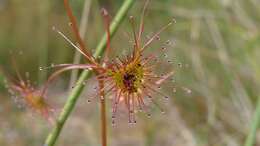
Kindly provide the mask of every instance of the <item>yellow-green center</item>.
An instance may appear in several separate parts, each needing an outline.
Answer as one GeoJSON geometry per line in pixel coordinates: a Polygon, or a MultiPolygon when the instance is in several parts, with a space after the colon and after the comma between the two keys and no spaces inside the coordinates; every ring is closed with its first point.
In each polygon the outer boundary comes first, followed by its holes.
{"type": "Polygon", "coordinates": [[[124,92],[133,93],[138,91],[138,88],[140,88],[143,80],[144,72],[143,66],[139,63],[134,62],[127,65],[123,68],[112,73],[112,77],[113,77],[118,88],[119,88],[124,92]]]}

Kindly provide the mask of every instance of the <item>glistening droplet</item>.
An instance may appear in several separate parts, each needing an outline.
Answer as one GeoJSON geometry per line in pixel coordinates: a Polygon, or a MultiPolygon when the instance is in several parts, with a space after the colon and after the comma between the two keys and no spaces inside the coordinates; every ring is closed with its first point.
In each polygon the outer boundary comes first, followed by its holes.
{"type": "Polygon", "coordinates": [[[178,67],[182,68],[180,67],[182,67],[182,63],[178,63],[178,67]]]}
{"type": "Polygon", "coordinates": [[[112,126],[115,126],[116,125],[115,120],[112,120],[112,126]]]}
{"type": "Polygon", "coordinates": [[[170,45],[171,43],[170,39],[169,41],[168,39],[166,42],[167,45],[170,45]]]}
{"type": "Polygon", "coordinates": [[[176,93],[177,92],[176,88],[173,88],[173,92],[176,93]]]}

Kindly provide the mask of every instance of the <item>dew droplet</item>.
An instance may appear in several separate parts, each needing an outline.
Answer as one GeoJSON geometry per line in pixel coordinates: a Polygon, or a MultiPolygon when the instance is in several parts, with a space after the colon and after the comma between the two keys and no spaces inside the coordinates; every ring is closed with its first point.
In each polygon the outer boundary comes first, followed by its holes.
{"type": "Polygon", "coordinates": [[[101,96],[100,99],[103,100],[104,100],[104,96],[101,96]]]}
{"type": "Polygon", "coordinates": [[[176,88],[173,88],[173,92],[176,93],[177,92],[176,88]]]}
{"type": "Polygon", "coordinates": [[[115,119],[116,118],[115,115],[112,115],[112,119],[115,119]]]}
{"type": "Polygon", "coordinates": [[[171,60],[167,60],[168,63],[172,63],[172,61],[171,60]]]}
{"type": "Polygon", "coordinates": [[[147,115],[149,119],[151,116],[151,114],[149,113],[147,115]]]}
{"type": "Polygon", "coordinates": [[[191,94],[192,92],[189,88],[187,91],[188,94],[191,94]]]}
{"type": "Polygon", "coordinates": [[[54,26],[52,26],[52,30],[55,31],[56,29],[56,27],[54,26]]]}
{"type": "Polygon", "coordinates": [[[167,54],[163,54],[163,55],[166,59],[168,56],[167,54]]]}
{"type": "Polygon", "coordinates": [[[112,126],[115,126],[116,124],[115,120],[112,120],[112,126]]]}
{"type": "Polygon", "coordinates": [[[174,17],[172,20],[173,23],[177,23],[176,19],[174,17]]]}
{"type": "Polygon", "coordinates": [[[43,67],[39,67],[39,70],[42,71],[43,69],[43,67]]]}
{"type": "Polygon", "coordinates": [[[72,26],[72,22],[69,22],[68,25],[71,26],[72,26]]]}
{"type": "Polygon", "coordinates": [[[89,99],[86,101],[89,103],[91,103],[91,100],[89,99]]]}
{"type": "Polygon", "coordinates": [[[182,67],[182,63],[178,63],[178,67],[182,68],[180,67],[182,67]]]}
{"type": "Polygon", "coordinates": [[[183,90],[188,94],[191,94],[192,92],[192,90],[188,88],[184,87],[183,86],[183,90]]]}
{"type": "Polygon", "coordinates": [[[167,40],[166,43],[167,45],[171,45],[171,41],[169,40],[167,40]]]}
{"type": "Polygon", "coordinates": [[[161,47],[162,50],[166,50],[166,47],[161,47]]]}

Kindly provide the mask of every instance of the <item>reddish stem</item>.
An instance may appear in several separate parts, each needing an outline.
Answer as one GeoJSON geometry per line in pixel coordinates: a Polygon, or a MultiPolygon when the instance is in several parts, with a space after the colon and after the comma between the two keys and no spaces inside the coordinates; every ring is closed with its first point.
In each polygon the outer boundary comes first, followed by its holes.
{"type": "Polygon", "coordinates": [[[86,56],[86,59],[92,63],[97,65],[97,64],[94,58],[93,57],[88,51],[85,44],[84,43],[79,33],[79,29],[78,28],[76,19],[73,14],[70,6],[68,0],[64,0],[64,4],[66,11],[67,14],[70,20],[70,25],[71,23],[72,30],[75,36],[81,50],[86,56]]]}
{"type": "Polygon", "coordinates": [[[102,142],[102,146],[107,146],[107,127],[106,122],[107,124],[106,119],[106,106],[105,99],[104,95],[105,97],[105,93],[103,89],[104,89],[104,83],[103,79],[99,79],[100,98],[101,110],[100,108],[101,116],[101,130],[102,142]]]}

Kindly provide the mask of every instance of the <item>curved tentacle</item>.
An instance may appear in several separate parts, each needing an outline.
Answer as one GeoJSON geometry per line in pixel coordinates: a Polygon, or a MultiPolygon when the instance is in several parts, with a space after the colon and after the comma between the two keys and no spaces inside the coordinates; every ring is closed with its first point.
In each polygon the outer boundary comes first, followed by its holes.
{"type": "Polygon", "coordinates": [[[41,93],[42,98],[45,93],[49,84],[50,84],[50,82],[54,80],[57,76],[66,71],[74,69],[86,69],[91,70],[96,69],[98,68],[94,65],[78,64],[59,64],[61,65],[57,65],[53,67],[64,67],[56,71],[50,76],[45,84],[41,93]]]}

